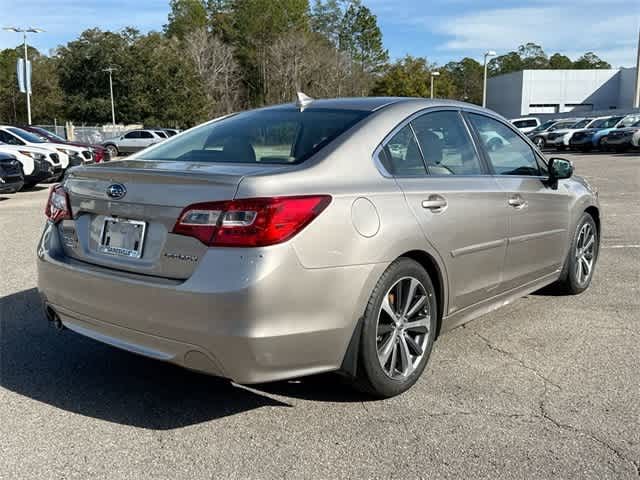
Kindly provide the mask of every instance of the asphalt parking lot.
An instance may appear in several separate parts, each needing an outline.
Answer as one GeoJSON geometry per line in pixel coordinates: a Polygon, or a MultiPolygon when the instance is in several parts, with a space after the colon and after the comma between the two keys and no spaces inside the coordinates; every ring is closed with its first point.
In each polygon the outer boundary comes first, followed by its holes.
{"type": "Polygon", "coordinates": [[[600,257],[591,289],[579,296],[563,297],[540,291],[442,336],[436,343],[430,363],[418,385],[401,397],[374,402],[349,390],[331,375],[247,388],[119,351],[67,331],[59,333],[46,324],[37,299],[34,252],[43,221],[47,188],[0,197],[0,479],[143,478],[296,478],[521,478],[640,479],[640,154],[617,154],[561,155],[574,161],[576,170],[599,189],[603,210],[603,234],[600,257]]]}

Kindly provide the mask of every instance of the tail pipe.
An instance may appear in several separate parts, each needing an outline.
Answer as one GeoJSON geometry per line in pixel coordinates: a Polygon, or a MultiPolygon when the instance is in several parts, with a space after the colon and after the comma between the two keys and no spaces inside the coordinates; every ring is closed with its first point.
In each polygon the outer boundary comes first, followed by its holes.
{"type": "Polygon", "coordinates": [[[45,307],[45,312],[47,319],[50,323],[56,330],[61,331],[65,329],[65,328],[57,313],[55,311],[48,303],[45,307]]]}

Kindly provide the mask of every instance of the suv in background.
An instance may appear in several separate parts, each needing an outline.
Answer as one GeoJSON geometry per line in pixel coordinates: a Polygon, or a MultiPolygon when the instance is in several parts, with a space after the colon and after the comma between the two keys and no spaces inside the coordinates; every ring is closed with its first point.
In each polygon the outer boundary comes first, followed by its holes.
{"type": "Polygon", "coordinates": [[[81,154],[83,158],[83,163],[99,163],[110,160],[109,159],[105,148],[99,145],[93,145],[81,142],[76,142],[67,140],[44,128],[35,126],[20,126],[21,129],[29,132],[39,137],[48,142],[58,143],[81,148],[82,150],[81,154]]]}
{"type": "Polygon", "coordinates": [[[572,118],[574,119],[561,119],[549,120],[527,134],[527,135],[536,145],[541,150],[550,143],[549,136],[556,133],[556,131],[569,128],[581,119],[572,118]]]}
{"type": "Polygon", "coordinates": [[[105,140],[102,143],[112,159],[122,154],[134,153],[166,139],[167,137],[160,134],[155,130],[145,129],[136,130],[130,131],[120,136],[105,140]]]}
{"type": "Polygon", "coordinates": [[[523,133],[528,133],[535,129],[541,125],[541,123],[539,119],[535,117],[525,117],[523,118],[511,119],[510,122],[523,133]]]}
{"type": "Polygon", "coordinates": [[[5,193],[14,193],[18,191],[23,187],[24,179],[20,164],[12,154],[0,153],[0,194],[5,193]]]}

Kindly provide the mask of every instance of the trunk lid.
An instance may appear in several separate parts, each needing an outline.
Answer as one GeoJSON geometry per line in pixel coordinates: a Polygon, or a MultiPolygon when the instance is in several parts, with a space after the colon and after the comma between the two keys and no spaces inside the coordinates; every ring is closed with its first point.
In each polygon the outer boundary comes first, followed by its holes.
{"type": "Polygon", "coordinates": [[[64,182],[69,198],[74,219],[61,222],[58,227],[66,254],[78,260],[109,268],[174,279],[185,279],[189,277],[208,248],[197,239],[170,233],[183,209],[187,206],[195,203],[233,199],[240,182],[245,176],[280,169],[272,165],[247,165],[138,160],[125,160],[111,163],[80,167],[72,170],[64,182]],[[106,192],[115,184],[115,189],[111,196],[106,192]]]}

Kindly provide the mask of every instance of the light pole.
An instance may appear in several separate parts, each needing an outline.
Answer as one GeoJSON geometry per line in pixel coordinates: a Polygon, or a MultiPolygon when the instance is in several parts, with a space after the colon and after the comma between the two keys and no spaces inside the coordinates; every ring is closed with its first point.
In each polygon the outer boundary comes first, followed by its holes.
{"type": "Polygon", "coordinates": [[[437,71],[432,71],[431,74],[431,90],[430,95],[432,100],[434,97],[434,91],[435,77],[439,76],[441,72],[437,71]]]}
{"type": "Polygon", "coordinates": [[[26,94],[27,104],[27,115],[28,125],[31,125],[31,111],[30,94],[31,96],[30,87],[30,82],[28,82],[28,62],[27,39],[27,33],[40,33],[45,31],[39,28],[31,27],[26,28],[22,28],[12,26],[2,28],[7,31],[12,31],[18,33],[23,33],[24,45],[24,78],[26,94]]]}
{"type": "Polygon", "coordinates": [[[112,123],[115,130],[116,123],[115,118],[114,97],[113,92],[112,75],[113,71],[117,70],[117,68],[113,67],[109,67],[105,69],[103,69],[103,72],[108,72],[109,74],[109,81],[110,93],[111,103],[112,123]]]}
{"type": "Polygon", "coordinates": [[[487,65],[488,65],[487,61],[488,57],[492,56],[496,56],[496,52],[491,50],[488,51],[484,53],[484,66],[483,89],[483,97],[482,106],[486,108],[487,86],[487,65]]]}

